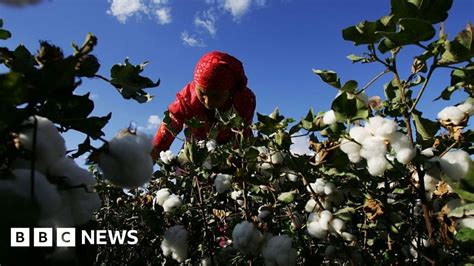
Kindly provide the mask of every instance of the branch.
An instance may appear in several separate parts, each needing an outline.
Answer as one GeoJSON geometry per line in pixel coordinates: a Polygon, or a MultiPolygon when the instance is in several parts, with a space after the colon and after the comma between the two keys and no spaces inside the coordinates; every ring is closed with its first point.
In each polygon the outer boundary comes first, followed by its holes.
{"type": "Polygon", "coordinates": [[[387,68],[386,69],[373,78],[357,93],[355,94],[358,94],[365,90],[381,77],[385,74],[391,71],[389,70],[391,69],[387,68]]]}
{"type": "Polygon", "coordinates": [[[430,68],[426,78],[417,96],[413,105],[410,109],[408,113],[411,114],[415,108],[424,92],[431,77],[431,76],[436,68],[437,66],[436,61],[438,60],[434,59],[433,65],[430,68]]]}

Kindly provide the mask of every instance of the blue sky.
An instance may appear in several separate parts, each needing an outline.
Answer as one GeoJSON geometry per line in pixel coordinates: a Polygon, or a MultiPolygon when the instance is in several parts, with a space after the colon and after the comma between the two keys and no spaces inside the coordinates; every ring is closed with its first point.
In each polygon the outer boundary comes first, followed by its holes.
{"type": "MultiPolygon", "coordinates": [[[[113,64],[122,62],[128,56],[132,63],[150,62],[144,73],[153,79],[161,79],[160,87],[148,91],[156,97],[150,103],[142,104],[123,100],[112,87],[98,80],[86,80],[79,93],[91,92],[96,104],[95,115],[113,114],[110,124],[105,128],[107,138],[112,137],[116,131],[128,125],[132,119],[147,132],[153,134],[163,113],[178,91],[191,80],[195,63],[204,53],[214,50],[225,51],[239,58],[244,64],[250,87],[257,95],[257,112],[269,113],[277,106],[284,115],[298,119],[304,116],[311,106],[317,111],[328,110],[337,90],[327,86],[312,73],[312,69],[330,69],[338,72],[343,81],[355,78],[361,87],[374,76],[383,70],[381,66],[353,64],[345,57],[350,54],[360,54],[365,51],[365,47],[356,47],[342,39],[341,29],[365,20],[374,20],[390,12],[389,0],[371,0],[360,1],[350,0],[335,1],[325,0],[89,0],[50,0],[34,5],[18,8],[0,5],[0,16],[4,21],[4,27],[13,33],[13,37],[5,45],[13,49],[18,43],[23,43],[32,51],[36,51],[39,45],[38,40],[47,40],[63,48],[66,55],[72,53],[71,42],[82,43],[86,34],[91,31],[98,37],[99,43],[95,51],[102,65],[100,73],[109,77],[108,71],[113,64]]],[[[474,0],[455,0],[446,24],[446,30],[450,38],[465,27],[467,22],[473,22],[474,0]]],[[[427,90],[426,98],[419,105],[429,118],[434,119],[438,111],[449,104],[441,101],[431,102],[448,84],[448,71],[440,71],[427,90]]],[[[367,92],[368,96],[383,95],[382,86],[389,77],[373,85],[367,92]]],[[[399,62],[408,73],[415,49],[406,49],[407,56],[399,62]]],[[[70,134],[68,138],[68,145],[71,149],[84,138],[80,135],[70,134]]],[[[452,103],[460,99],[460,94],[455,96],[452,103]]]]}

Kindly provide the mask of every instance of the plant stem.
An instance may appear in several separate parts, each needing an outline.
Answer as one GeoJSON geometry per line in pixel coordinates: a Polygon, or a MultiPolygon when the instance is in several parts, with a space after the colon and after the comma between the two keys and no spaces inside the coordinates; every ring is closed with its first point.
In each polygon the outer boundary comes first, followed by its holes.
{"type": "Polygon", "coordinates": [[[415,110],[416,106],[420,100],[422,96],[433,73],[437,66],[436,62],[437,62],[436,58],[435,57],[433,64],[430,68],[428,72],[427,76],[422,86],[422,87],[418,93],[417,97],[416,97],[412,107],[410,109],[408,113],[410,114],[415,110]]]}
{"type": "Polygon", "coordinates": [[[364,91],[365,90],[381,77],[385,74],[391,71],[387,68],[386,69],[377,75],[373,78],[366,84],[364,86],[358,93],[355,94],[358,94],[364,91]]]}
{"type": "Polygon", "coordinates": [[[431,219],[427,202],[425,194],[424,177],[425,173],[418,164],[417,166],[416,164],[416,171],[418,175],[419,183],[419,188],[418,193],[421,200],[423,212],[423,216],[424,218],[425,224],[428,234],[429,239],[430,243],[432,241],[433,229],[431,222],[431,219]]]}

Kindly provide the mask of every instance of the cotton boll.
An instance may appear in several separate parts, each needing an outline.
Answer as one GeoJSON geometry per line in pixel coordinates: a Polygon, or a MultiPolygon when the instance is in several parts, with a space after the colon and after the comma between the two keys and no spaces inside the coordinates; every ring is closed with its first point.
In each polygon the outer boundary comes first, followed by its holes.
{"type": "Polygon", "coordinates": [[[427,157],[434,157],[434,153],[435,149],[433,148],[428,148],[423,150],[422,149],[421,154],[427,157]]]}
{"type": "Polygon", "coordinates": [[[351,128],[349,132],[350,137],[360,144],[368,137],[372,134],[366,129],[366,128],[358,126],[355,126],[351,128]]]}
{"type": "Polygon", "coordinates": [[[152,147],[151,139],[149,136],[142,134],[128,134],[118,133],[108,144],[108,149],[99,154],[98,164],[103,173],[105,178],[109,180],[113,184],[125,188],[134,188],[143,185],[151,179],[153,171],[153,162],[150,154],[152,147]]]}
{"type": "Polygon", "coordinates": [[[462,104],[461,104],[455,107],[457,107],[457,108],[470,116],[473,114],[474,114],[474,108],[473,104],[466,102],[462,104]]]}
{"type": "Polygon", "coordinates": [[[405,134],[400,132],[394,132],[388,139],[392,148],[397,152],[403,149],[410,148],[412,148],[410,143],[409,140],[408,135],[405,134]]]}
{"type": "Polygon", "coordinates": [[[231,197],[233,200],[237,200],[241,198],[243,195],[243,191],[239,190],[240,191],[235,191],[231,192],[231,197]]]}
{"type": "Polygon", "coordinates": [[[279,236],[275,236],[269,239],[266,243],[262,250],[262,255],[265,260],[265,265],[286,266],[292,265],[296,265],[296,261],[297,253],[296,249],[292,247],[293,239],[286,235],[281,235],[279,236]]]}
{"type": "Polygon", "coordinates": [[[451,151],[447,152],[444,156],[439,159],[443,172],[450,177],[455,180],[461,180],[468,173],[469,169],[473,167],[473,163],[468,153],[462,150],[457,150],[455,151],[451,151]]]}
{"type": "Polygon", "coordinates": [[[386,147],[384,139],[377,137],[369,137],[364,140],[362,144],[362,148],[360,151],[360,156],[368,160],[372,158],[385,156],[387,150],[386,147]]]}
{"type": "Polygon", "coordinates": [[[255,255],[259,253],[259,247],[260,243],[263,238],[263,236],[257,228],[251,223],[245,221],[240,223],[235,226],[232,233],[233,247],[239,250],[245,254],[251,254],[255,255]]]}
{"type": "Polygon", "coordinates": [[[329,228],[329,231],[333,233],[341,234],[345,227],[345,222],[342,220],[338,218],[334,218],[336,219],[331,220],[329,228]]]}
{"type": "Polygon", "coordinates": [[[375,129],[375,135],[380,137],[383,138],[387,138],[397,131],[398,126],[396,122],[392,120],[388,119],[384,119],[383,123],[382,124],[379,128],[375,129]]]}
{"type": "Polygon", "coordinates": [[[354,235],[347,232],[343,232],[342,231],[341,236],[344,240],[348,242],[352,242],[356,240],[356,237],[354,235]]]}
{"type": "Polygon", "coordinates": [[[375,135],[378,129],[382,127],[385,121],[386,120],[382,117],[380,116],[377,116],[369,118],[369,120],[365,125],[366,130],[368,130],[371,134],[375,135]]]}
{"type": "Polygon", "coordinates": [[[344,153],[348,154],[352,154],[356,153],[358,154],[361,148],[362,147],[358,144],[354,142],[347,139],[342,139],[340,146],[340,148],[344,153]]]}
{"type": "Polygon", "coordinates": [[[337,122],[336,115],[335,117],[335,112],[332,110],[325,112],[324,116],[323,117],[323,123],[326,125],[331,125],[337,122]]]}
{"type": "Polygon", "coordinates": [[[361,161],[362,159],[362,158],[359,153],[351,153],[353,154],[348,154],[348,158],[350,162],[351,161],[353,163],[357,163],[361,161]]]}
{"type": "Polygon", "coordinates": [[[336,188],[334,184],[330,182],[327,182],[324,187],[324,193],[327,195],[329,195],[335,192],[336,190],[336,188]]]}
{"type": "Polygon", "coordinates": [[[206,147],[209,153],[210,151],[211,153],[215,151],[217,147],[217,142],[214,140],[210,140],[206,142],[206,147]]]}
{"type": "Polygon", "coordinates": [[[72,209],[72,216],[75,225],[83,224],[91,220],[95,211],[99,209],[102,203],[98,194],[92,190],[91,185],[95,184],[96,180],[92,174],[92,173],[78,166],[72,158],[64,157],[52,166],[49,171],[51,176],[60,177],[65,177],[67,187],[59,192],[62,198],[63,208],[68,208],[72,209]]]}
{"type": "Polygon", "coordinates": [[[386,157],[375,157],[368,160],[367,159],[367,164],[369,173],[373,176],[382,176],[387,166],[387,162],[385,158],[386,157]]]}
{"type": "Polygon", "coordinates": [[[311,200],[308,200],[305,206],[305,211],[309,213],[311,213],[316,210],[316,204],[317,204],[315,200],[313,199],[309,199],[311,200]]]}
{"type": "Polygon", "coordinates": [[[320,217],[318,212],[311,212],[308,216],[307,222],[309,223],[314,222],[319,222],[320,217]]]}
{"type": "Polygon", "coordinates": [[[163,202],[163,208],[165,212],[170,213],[168,212],[172,212],[177,208],[179,208],[182,204],[181,199],[179,196],[172,194],[163,202]]]}
{"type": "Polygon", "coordinates": [[[452,122],[454,125],[458,125],[465,119],[466,115],[464,111],[459,108],[455,106],[449,106],[442,109],[443,110],[438,113],[438,119],[444,121],[452,122]]]}
{"type": "Polygon", "coordinates": [[[320,225],[319,222],[312,222],[307,224],[307,229],[309,234],[314,237],[318,239],[324,239],[327,237],[328,233],[328,231],[323,229],[320,225]]]}
{"type": "MultiPolygon", "coordinates": [[[[66,150],[64,138],[59,133],[57,129],[51,121],[46,118],[38,116],[35,116],[37,121],[35,156],[36,163],[35,168],[45,174],[50,165],[60,158],[66,156],[66,150]]],[[[34,124],[34,118],[30,117],[22,125],[32,125],[19,133],[19,140],[22,147],[26,150],[31,151],[33,150],[34,124]]]]}
{"type": "Polygon", "coordinates": [[[227,174],[217,174],[214,181],[214,184],[218,193],[223,193],[232,187],[232,176],[227,174]]]}
{"type": "Polygon", "coordinates": [[[414,158],[416,154],[416,150],[414,149],[409,148],[405,148],[400,150],[396,153],[396,160],[403,164],[407,164],[414,158]]]}
{"type": "Polygon", "coordinates": [[[333,215],[330,211],[326,210],[322,210],[324,211],[320,212],[320,221],[323,220],[324,222],[328,222],[332,219],[333,215]]]}
{"type": "Polygon", "coordinates": [[[49,219],[61,209],[61,198],[55,185],[51,184],[44,175],[37,171],[33,171],[34,177],[34,200],[31,196],[31,169],[16,169],[12,171],[13,177],[5,179],[0,178],[0,206],[4,212],[9,214],[3,216],[1,222],[7,223],[12,221],[13,225],[20,223],[29,222],[22,219],[49,219]]]}
{"type": "Polygon", "coordinates": [[[167,188],[163,188],[161,189],[155,193],[154,203],[156,201],[157,204],[161,206],[163,206],[164,202],[170,197],[171,193],[169,189],[167,188]]]}
{"type": "Polygon", "coordinates": [[[160,154],[160,158],[161,160],[164,164],[168,165],[172,164],[175,159],[176,161],[177,156],[170,150],[166,150],[168,151],[161,151],[160,154]]]}
{"type": "Polygon", "coordinates": [[[172,255],[172,258],[181,263],[187,258],[188,248],[188,233],[185,228],[181,225],[177,225],[168,229],[164,234],[164,239],[161,244],[161,248],[165,256],[172,255]]]}

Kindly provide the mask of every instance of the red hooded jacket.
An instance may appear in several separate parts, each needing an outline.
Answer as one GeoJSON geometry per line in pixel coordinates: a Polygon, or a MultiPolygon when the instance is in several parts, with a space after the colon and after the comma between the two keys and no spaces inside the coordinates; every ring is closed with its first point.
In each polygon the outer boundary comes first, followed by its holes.
{"type": "MultiPolygon", "coordinates": [[[[204,122],[203,126],[195,129],[191,129],[191,134],[195,140],[206,139],[209,131],[216,121],[215,112],[206,108],[197,97],[195,89],[196,85],[198,85],[205,90],[208,88],[217,88],[231,91],[229,99],[219,110],[224,111],[228,110],[233,106],[237,112],[244,120],[246,124],[251,125],[256,105],[255,95],[247,86],[247,81],[242,64],[239,60],[234,57],[224,53],[214,51],[203,56],[199,61],[196,66],[194,74],[194,80],[185,86],[181,91],[177,93],[175,101],[169,105],[168,109],[171,120],[171,126],[177,134],[181,131],[185,121],[195,118],[204,122]]],[[[166,123],[162,123],[157,131],[153,141],[153,152],[155,156],[161,151],[168,150],[174,140],[175,136],[167,127],[166,123]]],[[[224,143],[230,140],[234,136],[230,129],[221,129],[218,133],[216,141],[219,143],[224,143]]],[[[251,129],[245,131],[249,136],[251,133],[251,129]]]]}

